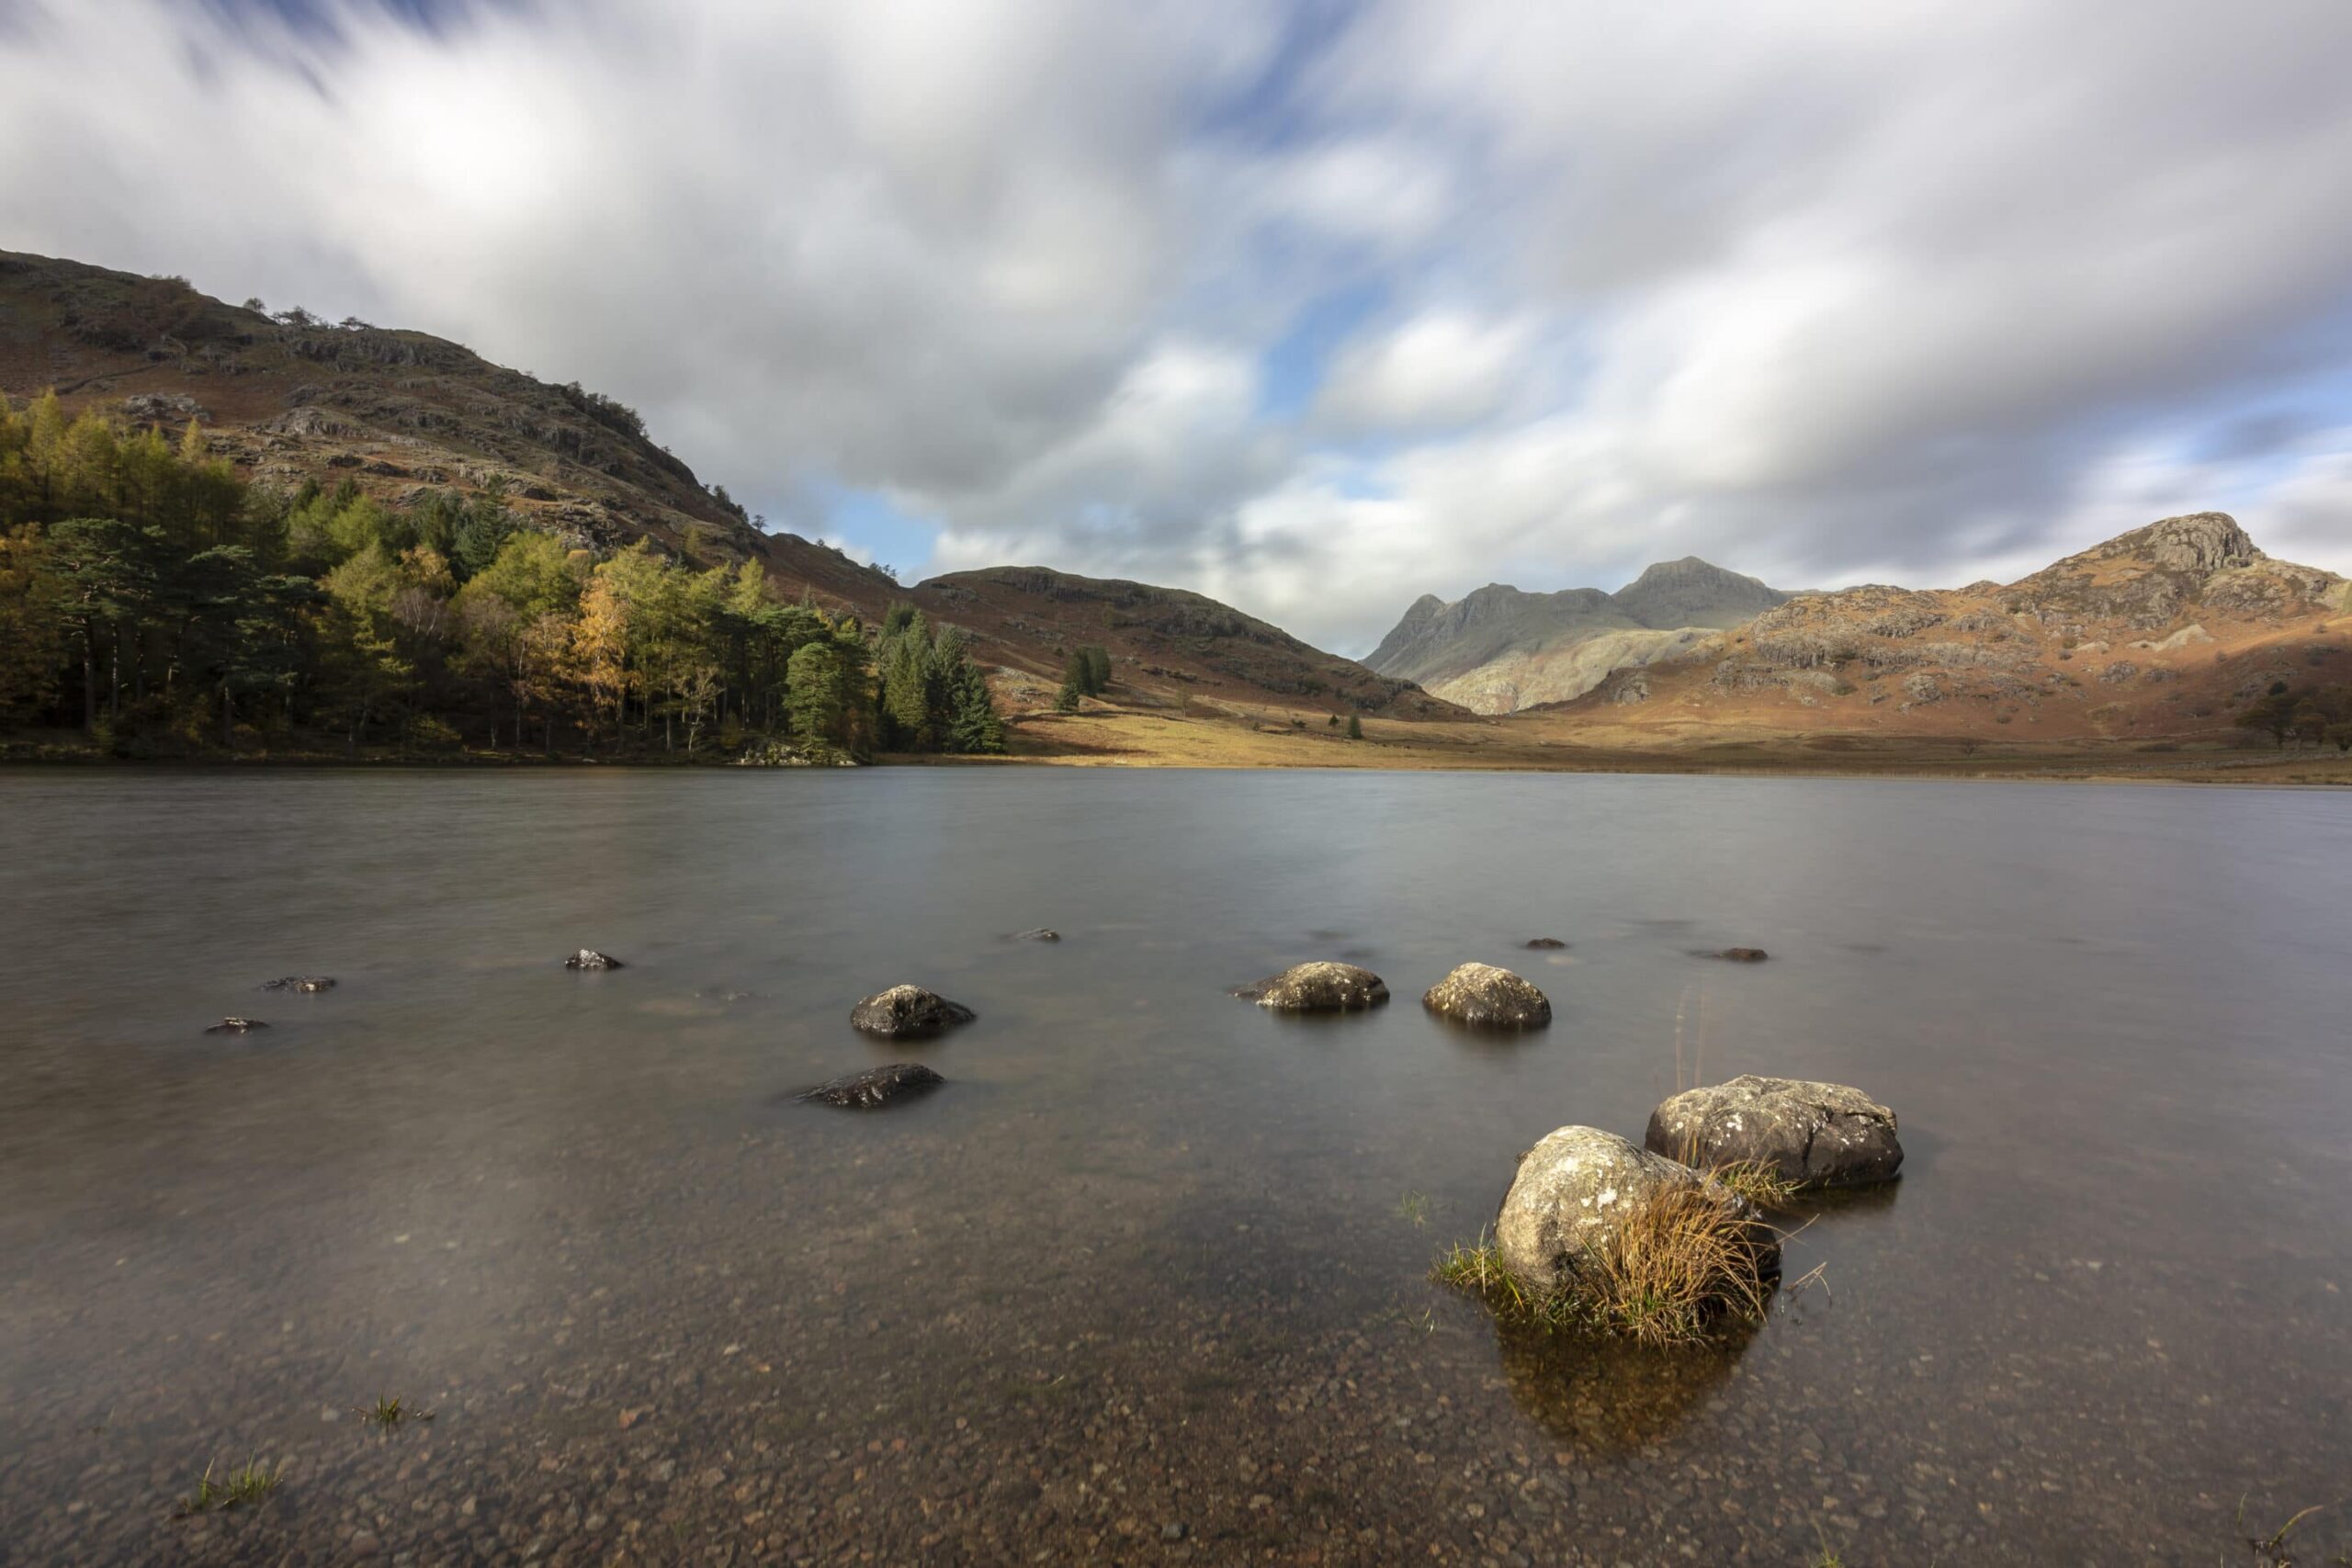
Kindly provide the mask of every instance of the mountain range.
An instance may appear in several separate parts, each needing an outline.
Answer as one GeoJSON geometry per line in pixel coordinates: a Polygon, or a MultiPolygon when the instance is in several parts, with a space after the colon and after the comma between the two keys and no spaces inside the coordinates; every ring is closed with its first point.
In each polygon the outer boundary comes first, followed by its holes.
{"type": "Polygon", "coordinates": [[[2234,714],[2273,688],[2352,682],[2352,609],[2343,578],[2268,558],[2233,519],[2212,512],[2157,521],[2010,583],[1928,592],[1884,586],[1792,593],[1692,558],[1653,565],[1623,589],[1530,592],[1494,583],[1451,603],[1424,595],[1362,664],[1313,647],[1244,612],[1188,591],[1021,566],[957,572],[908,587],[827,546],[763,526],[650,437],[633,411],[576,385],[552,385],[425,333],[222,303],[174,278],[143,277],[63,260],[0,252],[0,391],[20,400],[54,389],[71,413],[93,408],[178,435],[193,420],[206,446],[261,484],[352,483],[399,509],[438,491],[500,493],[520,520],[594,554],[644,540],[667,555],[708,565],[759,560],[775,592],[878,617],[899,599],[965,631],[1008,709],[1043,720],[1071,649],[1099,643],[1112,654],[1114,706],[1152,718],[1126,739],[1148,760],[1175,720],[1204,719],[1285,736],[1335,737],[1342,711],[1387,721],[1416,744],[1540,763],[1559,745],[1648,752],[1749,742],[1829,751],[1875,737],[1975,744],[1987,739],[2176,746],[2238,743],[2234,714]]]}

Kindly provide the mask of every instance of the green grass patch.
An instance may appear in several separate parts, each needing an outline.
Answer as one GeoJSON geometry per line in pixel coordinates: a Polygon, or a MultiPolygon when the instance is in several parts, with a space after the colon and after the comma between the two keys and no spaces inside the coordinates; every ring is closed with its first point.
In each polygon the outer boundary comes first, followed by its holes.
{"type": "Polygon", "coordinates": [[[257,1506],[276,1491],[282,1480],[282,1472],[251,1459],[244,1466],[216,1480],[214,1464],[209,1462],[191,1493],[180,1500],[180,1512],[186,1516],[257,1506]]]}
{"type": "Polygon", "coordinates": [[[372,1405],[354,1407],[354,1412],[365,1422],[379,1430],[390,1430],[410,1422],[428,1423],[435,1419],[436,1412],[421,1408],[401,1397],[380,1395],[372,1405]]]}

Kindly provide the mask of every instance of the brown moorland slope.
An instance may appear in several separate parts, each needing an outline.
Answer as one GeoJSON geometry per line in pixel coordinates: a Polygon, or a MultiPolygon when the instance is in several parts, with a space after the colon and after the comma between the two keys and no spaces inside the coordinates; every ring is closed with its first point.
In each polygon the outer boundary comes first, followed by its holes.
{"type": "Polygon", "coordinates": [[[225,305],[175,278],[141,276],[64,260],[0,251],[0,390],[21,400],[54,389],[71,413],[93,408],[136,424],[161,424],[174,434],[196,419],[212,448],[254,482],[285,489],[352,480],[386,505],[403,509],[435,489],[472,495],[497,485],[520,520],[598,552],[648,537],[669,554],[708,564],[759,558],[781,591],[864,607],[891,592],[890,581],[829,548],[787,534],[762,534],[719,488],[706,488],[686,464],[653,442],[632,410],[577,385],[553,385],[488,362],[463,346],[425,333],[225,305]]]}
{"type": "Polygon", "coordinates": [[[1981,582],[1946,592],[1870,586],[1799,596],[1674,660],[1614,672],[1589,695],[1550,709],[1587,743],[1647,749],[1738,740],[1837,737],[2046,743],[2241,744],[2234,717],[2278,682],[2295,687],[2352,682],[2352,614],[2344,578],[2267,557],[2229,515],[2206,513],[2159,520],[2008,584],[1981,582]]]}

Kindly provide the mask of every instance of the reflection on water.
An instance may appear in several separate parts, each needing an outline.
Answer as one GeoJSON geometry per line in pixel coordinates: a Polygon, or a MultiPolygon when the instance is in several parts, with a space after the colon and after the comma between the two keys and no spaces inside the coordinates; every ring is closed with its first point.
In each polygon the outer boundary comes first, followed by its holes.
{"type": "MultiPolygon", "coordinates": [[[[828,777],[646,773],[0,775],[0,908],[10,913],[0,1076],[0,1562],[388,1558],[671,1561],[684,1553],[983,1562],[1088,1558],[1798,1562],[1831,1545],[1853,1562],[2211,1561],[2252,1522],[2334,1499],[2352,1468],[2352,1209],[2341,867],[2352,863],[2352,813],[2328,795],[1820,781],[906,770],[828,777]],[[1736,1348],[1663,1354],[1519,1338],[1425,1278],[1435,1253],[1489,1224],[1519,1153],[1566,1122],[1639,1134],[1677,1083],[1750,1071],[1853,1082],[1902,1114],[1905,1179],[1812,1206],[1786,1269],[1826,1277],[1736,1348]],[[1551,993],[1555,1022],[1526,1036],[1461,1032],[1423,1011],[1419,992],[1466,959],[1518,969],[1551,993]],[[1328,956],[1370,964],[1396,1000],[1344,1019],[1283,1019],[1227,996],[1236,982],[1328,956]],[[978,1021],[930,1043],[869,1042],[846,1024],[856,998],[903,979],[973,1006],[978,1021]],[[282,1458],[288,1483],[251,1517],[174,1523],[169,1504],[206,1461],[282,1458]],[[793,1089],[918,1054],[946,1086],[874,1116],[788,1103],[793,1089]],[[344,1413],[383,1393],[437,1409],[429,1428],[367,1439],[344,1413]],[[272,976],[338,976],[315,997],[257,992],[272,976]],[[608,975],[559,967],[584,943],[628,961],[608,975]],[[1752,966],[1688,955],[1746,943],[1773,953],[1752,966]],[[201,1033],[231,1012],[273,1024],[243,1038],[201,1033]]],[[[2331,1514],[2296,1537],[2313,1561],[2352,1543],[2331,1514]]]]}

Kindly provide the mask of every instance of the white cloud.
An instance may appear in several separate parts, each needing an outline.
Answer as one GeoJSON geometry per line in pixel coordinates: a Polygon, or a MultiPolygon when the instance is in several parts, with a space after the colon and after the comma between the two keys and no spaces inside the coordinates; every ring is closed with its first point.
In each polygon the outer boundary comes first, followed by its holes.
{"type": "Polygon", "coordinates": [[[2334,0],[2257,0],[2235,8],[2140,0],[1759,0],[1740,6],[1542,7],[1504,0],[1373,0],[1329,37],[1247,0],[894,0],[864,6],[625,0],[484,7],[424,31],[361,0],[337,0],[325,34],[173,0],[14,0],[0,28],[0,139],[25,154],[0,163],[0,242],[444,333],[505,362],[620,395],[708,478],[779,516],[824,480],[870,488],[943,528],[933,569],[1018,558],[1199,587],[1331,646],[1366,648],[1410,598],[1516,576],[1529,588],[1622,581],[1647,559],[1695,551],[1792,585],[1873,577],[1950,582],[2044,559],[2165,510],[2228,504],[2274,552],[2347,568],[2352,397],[2335,373],[2352,344],[2351,9],[2334,0]],[[1314,299],[1350,289],[1376,301],[1376,323],[1336,351],[1307,417],[1267,413],[1264,359],[1314,299]],[[2230,459],[2198,457],[2209,434],[2283,406],[2299,432],[2230,459]]]}

